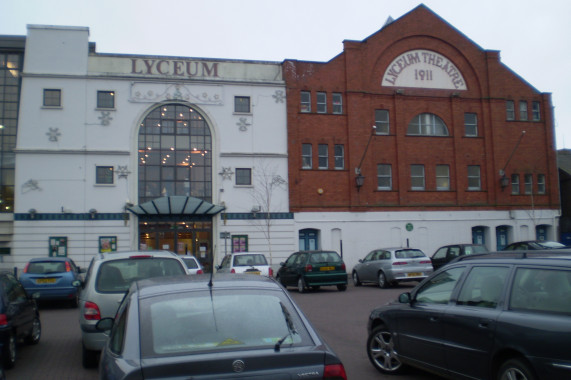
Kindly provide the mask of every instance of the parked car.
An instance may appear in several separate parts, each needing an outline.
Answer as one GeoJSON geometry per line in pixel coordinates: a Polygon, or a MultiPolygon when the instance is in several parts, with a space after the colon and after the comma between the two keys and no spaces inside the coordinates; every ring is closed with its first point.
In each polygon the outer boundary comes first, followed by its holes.
{"type": "Polygon", "coordinates": [[[217,273],[242,273],[262,275],[272,277],[274,272],[268,263],[264,254],[260,253],[244,252],[234,253],[227,255],[223,258],[221,264],[217,268],[217,273]]]}
{"type": "Polygon", "coordinates": [[[41,335],[41,325],[40,316],[35,299],[37,294],[33,296],[27,293],[23,286],[13,274],[3,271],[0,275],[0,346],[2,347],[0,356],[3,367],[7,369],[14,367],[18,356],[17,351],[18,344],[22,341],[28,344],[36,344],[40,341],[41,335]]]}
{"type": "Polygon", "coordinates": [[[210,275],[174,277],[140,281],[133,284],[121,305],[115,318],[102,319],[97,325],[100,330],[110,330],[109,341],[103,349],[99,369],[100,379],[140,379],[144,378],[227,379],[347,379],[343,365],[339,358],[321,338],[285,290],[271,278],[241,274],[215,274],[211,280],[210,275]]]}
{"type": "Polygon", "coordinates": [[[181,257],[186,265],[188,273],[191,274],[203,274],[204,270],[202,266],[196,257],[191,255],[183,255],[185,256],[181,256],[181,257]]]}
{"type": "Polygon", "coordinates": [[[296,286],[299,292],[303,294],[309,287],[316,290],[323,286],[336,286],[338,290],[345,291],[347,286],[347,275],[345,263],[336,251],[300,251],[292,254],[286,261],[281,263],[276,278],[284,287],[291,286],[296,286]]]}
{"type": "Polygon", "coordinates": [[[421,281],[433,272],[432,263],[422,250],[413,248],[400,248],[387,248],[375,249],[367,254],[364,259],[360,259],[358,264],[352,269],[352,278],[354,286],[359,286],[363,283],[376,283],[381,288],[386,288],[391,285],[395,285],[400,282],[413,281],[421,281]]]}
{"type": "Polygon", "coordinates": [[[555,255],[548,251],[536,251],[539,253],[511,253],[505,252],[464,256],[440,269],[409,292],[401,294],[396,302],[374,309],[369,316],[368,327],[367,354],[374,367],[382,373],[397,374],[406,366],[418,367],[451,379],[506,379],[529,380],[566,379],[571,377],[571,352],[569,348],[571,335],[571,255],[555,255]]]}
{"type": "Polygon", "coordinates": [[[432,256],[431,260],[434,270],[436,270],[450,262],[458,257],[466,255],[470,255],[476,253],[485,253],[489,252],[486,246],[478,244],[451,244],[453,245],[448,245],[438,248],[432,256]]]}
{"type": "Polygon", "coordinates": [[[78,303],[79,293],[77,281],[81,279],[81,269],[76,265],[72,259],[65,257],[46,257],[42,258],[33,258],[27,263],[19,277],[20,282],[29,294],[39,293],[38,301],[65,301],[70,302],[73,307],[77,307],[78,303]]]}
{"type": "Polygon", "coordinates": [[[570,248],[559,242],[551,241],[542,241],[536,240],[538,241],[524,241],[512,243],[502,249],[507,251],[512,250],[536,250],[557,249],[561,249],[570,248]]]}
{"type": "Polygon", "coordinates": [[[147,278],[189,274],[183,261],[177,254],[166,251],[133,251],[129,252],[113,252],[99,253],[91,260],[82,289],[79,300],[79,323],[81,328],[82,342],[82,365],[87,368],[96,367],[100,351],[103,347],[107,338],[103,333],[95,328],[96,322],[103,318],[115,316],[119,305],[130,285],[134,281],[147,278]]]}

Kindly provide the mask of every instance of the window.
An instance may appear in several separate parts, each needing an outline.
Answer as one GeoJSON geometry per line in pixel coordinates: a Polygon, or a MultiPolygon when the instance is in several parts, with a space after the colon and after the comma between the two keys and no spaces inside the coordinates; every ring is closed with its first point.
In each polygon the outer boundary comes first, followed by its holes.
{"type": "Polygon", "coordinates": [[[450,176],[449,165],[436,165],[436,189],[440,191],[445,191],[450,190],[450,176]]]}
{"type": "Polygon", "coordinates": [[[510,100],[509,100],[507,101],[506,102],[506,119],[510,121],[513,120],[515,120],[515,110],[514,101],[510,100]]]}
{"type": "Polygon", "coordinates": [[[533,188],[533,175],[531,174],[525,174],[524,177],[524,190],[525,194],[532,194],[533,188]]]}
{"type": "Polygon", "coordinates": [[[317,92],[317,113],[326,113],[327,111],[327,97],[325,92],[317,92]]]}
{"type": "Polygon", "coordinates": [[[545,194],[546,192],[546,184],[545,175],[543,174],[538,174],[537,177],[537,184],[538,188],[537,190],[538,194],[545,194]]]}
{"type": "Polygon", "coordinates": [[[235,96],[234,101],[235,105],[235,109],[234,112],[239,113],[250,113],[250,97],[246,96],[235,96]]]}
{"type": "Polygon", "coordinates": [[[527,121],[528,119],[527,101],[520,101],[519,104],[519,119],[523,121],[527,121]]]}
{"type": "Polygon", "coordinates": [[[563,295],[570,294],[571,290],[571,283],[569,280],[571,273],[567,270],[535,268],[517,268],[515,276],[509,306],[510,309],[520,310],[537,311],[552,313],[563,313],[567,315],[571,314],[571,302],[563,295]]]}
{"type": "Polygon", "coordinates": [[[425,190],[424,165],[414,164],[412,165],[411,166],[411,189],[414,190],[425,190]]]}
{"type": "Polygon", "coordinates": [[[471,165],[469,166],[468,167],[468,190],[481,190],[480,170],[480,166],[476,165],[471,165]]]}
{"type": "Polygon", "coordinates": [[[318,147],[318,168],[321,169],[328,169],[328,145],[326,144],[319,144],[318,147]]]}
{"type": "Polygon", "coordinates": [[[334,147],[334,161],[335,169],[344,169],[344,145],[340,144],[335,144],[334,147]]]}
{"type": "MultiPolygon", "coordinates": [[[[232,252],[248,252],[248,235],[232,235],[231,239],[232,243],[232,252]]],[[[228,267],[230,263],[230,262],[229,258],[226,263],[228,267]]]]}
{"type": "Polygon", "coordinates": [[[392,190],[392,166],[389,164],[377,164],[377,188],[380,190],[392,190]]]}
{"type": "Polygon", "coordinates": [[[532,120],[535,121],[540,121],[541,119],[540,106],[540,102],[536,101],[535,101],[533,102],[532,103],[532,120]]]}
{"type": "Polygon", "coordinates": [[[97,108],[102,108],[111,109],[115,108],[115,92],[113,91],[97,91],[97,108]]]}
{"type": "Polygon", "coordinates": [[[340,93],[334,93],[332,94],[333,112],[335,114],[342,114],[343,112],[342,94],[340,93]]]}
{"type": "Polygon", "coordinates": [[[473,113],[465,113],[465,136],[473,137],[478,136],[478,131],[477,114],[473,113]]]}
{"type": "Polygon", "coordinates": [[[50,107],[60,107],[61,105],[61,90],[59,89],[44,89],[44,93],[43,106],[50,107]]]}
{"type": "Polygon", "coordinates": [[[510,272],[510,268],[506,267],[500,267],[486,266],[484,267],[474,267],[470,272],[465,281],[458,298],[457,304],[462,305],[487,308],[496,308],[499,302],[507,278],[510,272]]]}
{"type": "Polygon", "coordinates": [[[409,124],[407,131],[407,135],[434,136],[448,136],[448,130],[443,120],[436,115],[428,113],[423,113],[415,116],[409,124]]]}
{"type": "Polygon", "coordinates": [[[248,186],[252,184],[251,177],[251,169],[249,168],[236,168],[236,176],[235,174],[236,185],[248,186]]]}
{"type": "Polygon", "coordinates": [[[512,174],[511,177],[511,193],[514,195],[518,195],[520,192],[520,187],[519,174],[512,174]]]}
{"type": "Polygon", "coordinates": [[[96,184],[113,184],[113,176],[114,168],[111,166],[97,166],[96,169],[96,184]]]}
{"type": "Polygon", "coordinates": [[[459,267],[447,270],[434,277],[423,285],[418,291],[415,299],[417,303],[432,304],[448,304],[454,289],[458,280],[464,271],[465,267],[459,267]]]}
{"type": "Polygon", "coordinates": [[[302,91],[301,94],[301,112],[307,113],[311,112],[311,93],[307,91],[302,91]]]}
{"type": "Polygon", "coordinates": [[[310,144],[302,144],[302,168],[305,169],[311,169],[312,167],[312,145],[310,144]]]}
{"type": "Polygon", "coordinates": [[[390,130],[389,119],[389,111],[387,110],[375,110],[375,118],[376,134],[389,134],[390,130]]]}

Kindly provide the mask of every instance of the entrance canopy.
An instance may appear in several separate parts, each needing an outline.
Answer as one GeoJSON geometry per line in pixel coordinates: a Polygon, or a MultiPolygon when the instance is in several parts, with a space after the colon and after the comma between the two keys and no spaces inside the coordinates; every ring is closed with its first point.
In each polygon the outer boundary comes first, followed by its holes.
{"type": "Polygon", "coordinates": [[[145,203],[126,208],[132,213],[140,216],[147,215],[180,215],[213,216],[226,209],[224,206],[218,206],[197,198],[184,196],[171,196],[167,197],[161,197],[145,203]]]}

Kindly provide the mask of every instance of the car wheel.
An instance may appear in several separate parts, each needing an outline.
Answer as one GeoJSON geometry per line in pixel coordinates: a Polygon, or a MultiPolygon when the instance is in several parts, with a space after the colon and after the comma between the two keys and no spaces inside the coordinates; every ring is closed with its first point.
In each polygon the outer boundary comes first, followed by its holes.
{"type": "Polygon", "coordinates": [[[499,380],[535,380],[536,377],[530,367],[523,361],[519,359],[510,359],[505,362],[500,368],[497,378],[499,380]]]}
{"type": "Polygon", "coordinates": [[[6,343],[3,347],[2,354],[2,360],[4,368],[9,369],[14,367],[16,361],[17,353],[16,344],[16,340],[15,333],[11,332],[6,343]]]}
{"type": "Polygon", "coordinates": [[[384,273],[385,272],[379,272],[378,277],[378,283],[379,287],[384,289],[388,287],[389,285],[389,284],[384,273]]]}
{"type": "Polygon", "coordinates": [[[277,275],[276,277],[276,281],[280,283],[284,288],[287,288],[286,284],[285,284],[280,275],[277,275]]]}
{"type": "Polygon", "coordinates": [[[320,288],[320,286],[312,286],[311,289],[315,291],[318,291],[320,288]]]}
{"type": "Polygon", "coordinates": [[[354,286],[361,286],[361,283],[358,276],[357,272],[353,272],[352,277],[353,282],[354,286]]]}
{"type": "Polygon", "coordinates": [[[35,317],[33,323],[31,331],[29,336],[26,337],[26,343],[29,344],[34,345],[39,343],[41,336],[41,323],[39,317],[35,317]]]}
{"type": "Polygon", "coordinates": [[[299,293],[304,293],[306,289],[305,289],[306,287],[305,282],[301,276],[298,280],[297,286],[298,288],[299,293]]]}
{"type": "Polygon", "coordinates": [[[70,301],[70,306],[73,308],[77,308],[79,304],[79,292],[76,292],[76,294],[70,301]]]}
{"type": "Polygon", "coordinates": [[[345,291],[347,289],[347,285],[341,284],[339,285],[337,285],[337,289],[340,291],[345,291]]]}
{"type": "Polygon", "coordinates": [[[399,359],[394,347],[394,338],[392,332],[382,325],[383,326],[376,327],[367,339],[367,353],[370,361],[377,370],[383,373],[389,373],[393,374],[401,372],[403,366],[399,359]]]}
{"type": "Polygon", "coordinates": [[[82,363],[84,368],[93,368],[97,367],[98,363],[98,352],[96,351],[86,349],[85,346],[82,346],[82,363]]]}

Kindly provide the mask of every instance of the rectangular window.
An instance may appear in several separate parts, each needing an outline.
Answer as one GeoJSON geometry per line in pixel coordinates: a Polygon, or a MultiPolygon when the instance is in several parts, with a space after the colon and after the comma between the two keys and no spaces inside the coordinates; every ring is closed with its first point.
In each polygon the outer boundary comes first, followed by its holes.
{"type": "Polygon", "coordinates": [[[317,113],[326,113],[327,111],[327,97],[325,92],[317,92],[317,113]]]}
{"type": "Polygon", "coordinates": [[[540,103],[541,102],[535,101],[533,102],[532,103],[532,115],[533,121],[539,121],[541,120],[540,103]]]}
{"type": "Polygon", "coordinates": [[[251,175],[251,169],[249,168],[236,168],[235,178],[236,182],[236,185],[248,186],[252,184],[251,175]]]}
{"type": "Polygon", "coordinates": [[[527,101],[520,101],[519,104],[519,119],[523,121],[527,121],[528,119],[527,101]]]}
{"type": "Polygon", "coordinates": [[[524,193],[527,194],[532,194],[533,186],[533,175],[531,174],[525,174],[524,177],[524,193]]]}
{"type": "Polygon", "coordinates": [[[465,113],[465,136],[471,137],[475,137],[478,136],[478,131],[477,114],[473,113],[465,113]]]}
{"type": "Polygon", "coordinates": [[[440,191],[445,191],[450,190],[450,176],[449,165],[436,165],[436,189],[440,191]]]}
{"type": "Polygon", "coordinates": [[[506,119],[510,121],[513,120],[515,120],[515,110],[514,101],[510,100],[509,100],[507,101],[506,102],[506,119]]]}
{"type": "Polygon", "coordinates": [[[375,118],[376,134],[389,134],[390,130],[389,125],[389,111],[387,110],[375,110],[375,118]]]}
{"type": "Polygon", "coordinates": [[[318,147],[318,168],[321,169],[328,169],[328,145],[326,144],[319,144],[318,147]]]}
{"type": "Polygon", "coordinates": [[[97,166],[96,169],[96,184],[113,184],[113,179],[114,168],[111,166],[97,166]]]}
{"type": "Polygon", "coordinates": [[[310,144],[302,144],[302,168],[305,169],[312,169],[312,145],[310,144]]]}
{"type": "Polygon", "coordinates": [[[392,190],[392,166],[389,164],[377,164],[377,181],[378,183],[377,188],[380,190],[392,190]]]}
{"type": "Polygon", "coordinates": [[[97,108],[115,109],[115,92],[113,91],[97,91],[97,108]]]}
{"type": "Polygon", "coordinates": [[[537,190],[538,194],[545,194],[546,192],[546,182],[545,175],[543,174],[538,174],[537,177],[537,184],[538,188],[537,190]]]}
{"type": "Polygon", "coordinates": [[[340,144],[335,144],[334,147],[334,158],[335,164],[334,162],[335,168],[336,170],[344,169],[344,145],[340,144]]]}
{"type": "Polygon", "coordinates": [[[302,91],[300,95],[301,97],[301,112],[307,113],[311,112],[311,93],[307,91],[302,91]]]}
{"type": "Polygon", "coordinates": [[[334,93],[332,94],[333,112],[335,114],[341,114],[343,113],[343,109],[342,94],[340,93],[334,93]]]}
{"type": "Polygon", "coordinates": [[[469,165],[468,168],[468,190],[481,190],[480,165],[469,165]]]}
{"type": "Polygon", "coordinates": [[[234,97],[235,103],[235,108],[234,112],[239,113],[250,113],[250,97],[246,96],[236,96],[234,97]]]}
{"type": "Polygon", "coordinates": [[[512,174],[511,177],[511,191],[512,195],[516,195],[520,194],[520,185],[519,174],[512,174]]]}
{"type": "Polygon", "coordinates": [[[248,252],[248,235],[232,235],[231,239],[232,243],[232,252],[248,252]]]}
{"type": "Polygon", "coordinates": [[[425,182],[424,169],[424,165],[414,164],[412,165],[411,166],[411,189],[414,190],[425,190],[425,182]]]}
{"type": "Polygon", "coordinates": [[[59,89],[44,89],[43,104],[43,106],[50,107],[60,107],[61,105],[61,90],[59,89]]]}

